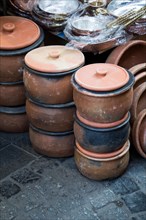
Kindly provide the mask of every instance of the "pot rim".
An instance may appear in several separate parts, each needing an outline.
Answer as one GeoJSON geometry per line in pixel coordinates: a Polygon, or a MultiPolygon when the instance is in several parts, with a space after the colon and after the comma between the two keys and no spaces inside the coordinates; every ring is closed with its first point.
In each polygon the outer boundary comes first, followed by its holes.
{"type": "Polygon", "coordinates": [[[28,14],[26,15],[30,17],[30,13],[31,14],[29,11],[23,10],[16,5],[13,1],[14,0],[9,0],[10,5],[17,11],[18,10],[23,14],[28,14]]]}
{"type": "Polygon", "coordinates": [[[26,113],[25,106],[12,107],[0,106],[0,113],[3,113],[12,115],[21,114],[25,114],[26,113]]]}
{"type": "Polygon", "coordinates": [[[124,156],[129,150],[130,148],[130,141],[129,140],[125,143],[127,143],[127,147],[126,145],[125,150],[120,153],[120,154],[113,157],[107,158],[95,158],[88,156],[84,154],[76,148],[75,147],[75,151],[76,151],[82,156],[85,158],[93,161],[106,162],[117,160],[124,156]]]}
{"type": "Polygon", "coordinates": [[[136,76],[137,75],[141,73],[142,72],[144,72],[142,71],[146,69],[146,63],[141,63],[136,65],[135,65],[128,70],[132,73],[132,74],[136,76]]]}
{"type": "Polygon", "coordinates": [[[127,71],[129,75],[129,81],[122,87],[118,89],[110,91],[94,91],[86,89],[80,86],[75,80],[75,72],[72,76],[71,79],[71,83],[74,89],[78,90],[76,91],[84,95],[95,97],[108,97],[118,95],[125,92],[131,88],[134,84],[135,80],[134,76],[131,72],[127,70],[127,71]]]}
{"type": "Polygon", "coordinates": [[[45,37],[43,29],[39,26],[38,26],[40,30],[40,36],[36,42],[35,42],[29,46],[19,49],[15,50],[0,50],[0,56],[13,56],[25,54],[30,51],[39,46],[40,46],[44,39],[44,35],[45,37]]]}
{"type": "Polygon", "coordinates": [[[73,130],[64,132],[53,132],[45,131],[41,129],[39,129],[35,127],[30,123],[30,128],[34,131],[41,134],[51,136],[57,136],[55,137],[60,136],[65,136],[70,135],[74,133],[73,130]]]}
{"type": "Polygon", "coordinates": [[[107,128],[100,128],[92,127],[88,125],[85,124],[79,120],[75,112],[74,119],[75,117],[75,122],[82,127],[89,130],[97,132],[111,132],[115,130],[119,129],[124,126],[128,123],[129,123],[130,117],[130,112],[128,112],[128,116],[126,120],[120,124],[116,126],[107,128]]]}
{"type": "Polygon", "coordinates": [[[24,84],[22,80],[21,81],[11,82],[0,82],[0,85],[9,86],[22,85],[24,84]]]}

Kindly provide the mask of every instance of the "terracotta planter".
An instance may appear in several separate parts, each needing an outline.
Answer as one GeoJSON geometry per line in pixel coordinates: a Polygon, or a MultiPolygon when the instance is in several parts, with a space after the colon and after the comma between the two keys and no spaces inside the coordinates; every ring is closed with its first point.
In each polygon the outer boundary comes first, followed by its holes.
{"type": "Polygon", "coordinates": [[[135,75],[135,80],[134,89],[135,89],[140,85],[145,82],[146,82],[146,71],[144,72],[142,72],[136,76],[135,75]]]}
{"type": "Polygon", "coordinates": [[[25,58],[25,62],[24,83],[27,91],[30,97],[38,102],[46,104],[62,104],[72,102],[73,98],[73,92],[72,87],[70,81],[72,75],[79,67],[83,65],[84,61],[84,55],[78,50],[68,48],[64,46],[48,46],[39,48],[28,53],[25,58]]]}
{"type": "Polygon", "coordinates": [[[17,106],[24,105],[25,103],[26,98],[25,97],[25,89],[22,81],[17,81],[19,82],[11,83],[0,83],[0,105],[3,106],[17,106]]]}
{"type": "Polygon", "coordinates": [[[30,123],[36,127],[43,130],[53,132],[63,132],[73,130],[73,116],[75,112],[75,107],[74,103],[70,103],[58,105],[46,105],[36,102],[31,99],[27,99],[26,104],[26,110],[30,123]]]}
{"type": "MultiPolygon", "coordinates": [[[[87,78],[87,87],[90,80],[90,76],[93,72],[93,70],[90,71],[90,65],[94,68],[100,67],[101,64],[93,64],[86,66],[86,70],[84,67],[82,68],[78,71],[76,73],[72,78],[72,84],[74,89],[73,92],[74,101],[78,111],[79,115],[83,118],[94,123],[112,123],[120,120],[123,119],[131,107],[133,98],[133,92],[134,76],[129,72],[127,72],[129,79],[127,83],[120,88],[108,91],[108,89],[102,88],[102,82],[105,86],[104,80],[102,81],[102,76],[96,79],[96,74],[93,78],[94,83],[95,81],[95,86],[92,88],[90,84],[90,88],[92,89],[88,89],[84,87],[84,84],[80,85],[79,84],[76,80],[75,77],[77,73],[78,72],[82,69],[81,73],[85,72],[84,73],[84,78],[88,77],[87,78]],[[99,86],[100,91],[93,91],[94,88],[98,90],[98,86],[96,86],[96,81],[99,86]],[[101,89],[105,90],[107,91],[101,91],[101,89]]],[[[113,85],[114,84],[118,85],[118,83],[115,83],[114,79],[117,78],[119,66],[118,69],[114,64],[114,70],[117,71],[113,77],[111,76],[107,77],[109,81],[111,80],[113,85]]],[[[107,64],[103,64],[101,65],[106,67],[107,64]]],[[[107,65],[112,65],[111,67],[112,69],[113,64],[109,64],[107,65]]],[[[112,88],[114,88],[114,85],[113,86],[112,88]]],[[[124,69],[121,70],[124,71],[124,69]]]]}
{"type": "Polygon", "coordinates": [[[15,132],[13,133],[20,132],[24,132],[28,131],[28,127],[29,127],[27,116],[25,111],[25,107],[23,106],[21,107],[0,107],[0,131],[7,132],[15,132]]]}
{"type": "Polygon", "coordinates": [[[129,149],[130,145],[128,141],[124,151],[118,155],[114,157],[103,159],[95,158],[87,156],[79,151],[76,147],[75,152],[75,162],[77,166],[77,167],[81,173],[83,175],[90,179],[96,180],[100,180],[111,179],[115,178],[123,174],[127,167],[129,162],[129,149]]]}
{"type": "Polygon", "coordinates": [[[136,76],[140,73],[146,71],[146,63],[141,63],[139,64],[138,64],[129,69],[130,72],[135,76],[136,76]]]}
{"type": "Polygon", "coordinates": [[[132,104],[130,112],[131,112],[131,123],[133,124],[136,119],[138,115],[142,110],[146,109],[146,82],[143,83],[137,87],[134,91],[133,103],[132,104]]]}
{"type": "Polygon", "coordinates": [[[2,16],[0,19],[1,24],[1,28],[0,30],[2,34],[1,33],[0,58],[1,67],[0,70],[0,82],[16,82],[23,79],[23,62],[25,54],[31,50],[35,48],[40,46],[43,41],[44,37],[44,34],[42,29],[38,27],[35,23],[28,19],[14,16],[2,16]],[[22,35],[22,29],[23,31],[23,38],[22,35]]]}
{"type": "Polygon", "coordinates": [[[117,126],[110,128],[98,128],[92,127],[81,122],[77,117],[75,118],[74,127],[74,131],[75,137],[80,146],[82,146],[82,148],[88,151],[96,153],[111,153],[116,151],[120,149],[125,143],[128,140],[130,127],[129,123],[130,115],[128,115],[128,116],[124,122],[117,126]]]}
{"type": "Polygon", "coordinates": [[[146,52],[145,54],[146,48],[146,42],[141,40],[133,40],[135,41],[130,41],[127,43],[123,45],[119,46],[113,50],[109,56],[106,61],[106,63],[111,63],[116,64],[127,69],[128,69],[138,64],[144,63],[145,61],[146,52]]]}
{"type": "Polygon", "coordinates": [[[74,136],[72,131],[68,132],[55,133],[50,132],[46,132],[36,128],[34,126],[30,125],[29,134],[32,145],[34,149],[35,150],[40,153],[49,157],[68,157],[73,155],[74,151],[74,136]]]}
{"type": "Polygon", "coordinates": [[[144,158],[146,158],[146,109],[145,109],[141,111],[138,115],[134,122],[132,130],[132,135],[133,143],[138,153],[144,158]]]}

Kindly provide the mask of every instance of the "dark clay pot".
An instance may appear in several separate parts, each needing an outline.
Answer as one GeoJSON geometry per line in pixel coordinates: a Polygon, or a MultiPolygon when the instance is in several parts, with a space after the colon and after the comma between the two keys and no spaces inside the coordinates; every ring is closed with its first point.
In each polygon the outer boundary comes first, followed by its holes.
{"type": "Polygon", "coordinates": [[[68,157],[73,155],[74,151],[74,136],[73,131],[67,132],[55,132],[57,133],[51,132],[46,132],[36,128],[34,126],[30,125],[30,126],[29,132],[30,140],[34,149],[38,152],[49,157],[68,157]]]}
{"type": "Polygon", "coordinates": [[[123,174],[127,167],[129,162],[129,148],[130,144],[128,141],[126,146],[122,153],[114,157],[104,159],[94,158],[87,156],[81,152],[76,148],[75,151],[75,162],[77,167],[81,173],[83,175],[90,179],[96,180],[100,180],[111,179],[115,178],[123,174]]]}
{"type": "Polygon", "coordinates": [[[27,116],[25,111],[25,107],[23,106],[19,107],[0,107],[0,131],[7,132],[24,132],[28,131],[29,125],[27,116]]]}
{"type": "Polygon", "coordinates": [[[26,98],[25,95],[25,90],[24,85],[22,81],[18,81],[20,82],[8,83],[0,83],[0,105],[3,106],[17,106],[24,105],[25,103],[26,98]]]}
{"type": "Polygon", "coordinates": [[[56,105],[47,105],[36,102],[33,100],[29,98],[28,98],[26,102],[26,110],[30,123],[36,127],[43,130],[53,132],[62,132],[69,131],[73,130],[73,116],[75,112],[75,106],[73,102],[71,103],[56,105]]]}
{"type": "Polygon", "coordinates": [[[126,142],[128,140],[130,127],[129,123],[130,115],[128,115],[127,119],[121,124],[117,126],[110,128],[97,128],[89,126],[83,123],[76,117],[75,118],[74,127],[74,131],[75,137],[77,141],[82,147],[83,148],[89,151],[97,153],[110,153],[119,150],[126,142]]]}
{"type": "Polygon", "coordinates": [[[75,76],[72,77],[73,92],[73,96],[75,104],[77,108],[79,115],[89,121],[99,123],[110,123],[118,121],[122,119],[126,114],[129,110],[132,104],[133,96],[133,92],[134,76],[129,72],[128,71],[129,77],[129,81],[123,87],[116,90],[111,91],[107,92],[98,92],[89,90],[82,87],[75,81],[75,76]]]}

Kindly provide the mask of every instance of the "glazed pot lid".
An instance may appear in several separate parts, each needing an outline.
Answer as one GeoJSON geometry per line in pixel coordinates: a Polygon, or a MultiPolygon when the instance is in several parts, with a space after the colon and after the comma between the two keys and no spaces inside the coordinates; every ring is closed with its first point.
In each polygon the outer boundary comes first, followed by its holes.
{"type": "Polygon", "coordinates": [[[43,72],[47,72],[51,73],[58,72],[63,72],[67,71],[72,70],[84,64],[84,56],[82,52],[76,49],[69,48],[65,46],[45,46],[33,50],[28,53],[27,54],[25,57],[25,62],[27,66],[35,70],[43,72]]]}
{"type": "Polygon", "coordinates": [[[29,46],[35,42],[36,41],[37,41],[40,36],[40,29],[37,24],[30,20],[25,18],[14,16],[4,16],[0,17],[0,49],[9,50],[13,50],[23,48],[29,46]]]}
{"type": "Polygon", "coordinates": [[[121,67],[114,64],[98,63],[96,64],[91,64],[83,67],[78,70],[75,74],[75,79],[78,84],[83,87],[90,90],[97,91],[108,91],[115,90],[122,87],[123,86],[129,81],[129,75],[127,71],[121,67]]]}

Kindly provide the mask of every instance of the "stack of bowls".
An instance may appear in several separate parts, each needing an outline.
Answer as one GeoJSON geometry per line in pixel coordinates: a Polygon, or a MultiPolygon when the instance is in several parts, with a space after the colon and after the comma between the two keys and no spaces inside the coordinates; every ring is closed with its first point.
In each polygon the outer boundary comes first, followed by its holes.
{"type": "Polygon", "coordinates": [[[73,117],[75,110],[75,106],[73,102],[73,91],[70,80],[73,73],[79,69],[84,63],[84,56],[79,50],[73,49],[68,48],[64,46],[44,46],[31,51],[25,57],[25,61],[24,82],[27,93],[26,109],[28,117],[30,123],[30,127],[29,131],[30,139],[35,150],[42,154],[46,155],[50,157],[63,157],[72,156],[74,151],[73,117]]]}
{"type": "Polygon", "coordinates": [[[77,109],[75,118],[74,131],[76,141],[75,160],[77,166],[81,173],[89,178],[100,180],[117,177],[123,173],[128,165],[129,157],[129,148],[130,144],[128,139],[129,135],[130,127],[129,123],[130,115],[129,111],[131,107],[133,98],[133,90],[134,78],[132,74],[119,66],[111,64],[102,64],[92,64],[83,67],[74,74],[72,78],[73,92],[74,101],[77,109]]]}
{"type": "Polygon", "coordinates": [[[0,122],[1,120],[0,127],[0,131],[9,132],[23,132],[28,130],[28,122],[25,110],[25,90],[23,82],[23,60],[26,53],[33,49],[37,47],[43,42],[44,36],[43,31],[35,23],[30,20],[24,18],[13,16],[2,16],[0,18],[1,28],[0,26],[1,39],[0,50],[1,48],[0,55],[0,122]]]}

